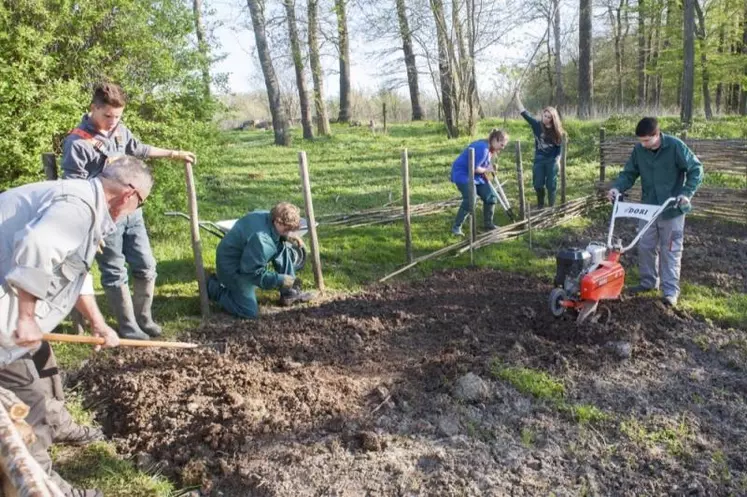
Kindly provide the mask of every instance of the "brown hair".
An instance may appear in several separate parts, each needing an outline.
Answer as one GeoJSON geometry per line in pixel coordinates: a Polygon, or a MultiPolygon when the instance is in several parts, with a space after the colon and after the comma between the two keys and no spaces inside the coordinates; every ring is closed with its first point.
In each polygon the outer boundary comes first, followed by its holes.
{"type": "Polygon", "coordinates": [[[548,129],[543,126],[543,132],[548,133],[551,139],[556,145],[560,145],[562,141],[562,138],[565,133],[559,115],[557,108],[550,106],[544,108],[542,112],[543,117],[545,110],[551,114],[552,122],[552,126],[548,129]]]}
{"type": "Polygon", "coordinates": [[[502,141],[508,137],[508,136],[507,132],[501,129],[495,128],[493,128],[490,133],[488,139],[488,144],[489,144],[494,140],[502,141]]]}
{"type": "Polygon", "coordinates": [[[91,103],[97,107],[102,107],[108,105],[115,108],[121,108],[125,106],[126,102],[126,95],[119,85],[112,83],[99,83],[94,87],[92,99],[91,103]]]}
{"type": "Polygon", "coordinates": [[[300,226],[300,211],[298,207],[288,202],[281,202],[274,206],[270,212],[272,221],[280,224],[292,230],[297,230],[300,226]]]}

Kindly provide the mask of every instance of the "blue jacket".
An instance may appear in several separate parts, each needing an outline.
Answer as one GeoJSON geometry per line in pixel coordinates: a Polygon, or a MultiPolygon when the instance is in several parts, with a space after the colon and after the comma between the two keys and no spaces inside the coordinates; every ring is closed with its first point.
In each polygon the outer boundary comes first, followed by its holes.
{"type": "MultiPolygon", "coordinates": [[[[486,168],[490,168],[490,154],[489,145],[486,140],[480,140],[472,143],[462,152],[452,164],[451,175],[451,182],[458,184],[467,184],[469,181],[469,148],[473,148],[475,152],[475,168],[481,167],[486,168]]],[[[474,183],[478,185],[487,183],[485,176],[476,174],[474,183]]]]}
{"type": "Polygon", "coordinates": [[[534,165],[542,164],[553,163],[558,159],[561,152],[561,146],[553,142],[549,135],[544,132],[544,127],[542,123],[535,119],[525,109],[521,114],[524,119],[529,123],[532,129],[535,140],[535,146],[534,165]]]}

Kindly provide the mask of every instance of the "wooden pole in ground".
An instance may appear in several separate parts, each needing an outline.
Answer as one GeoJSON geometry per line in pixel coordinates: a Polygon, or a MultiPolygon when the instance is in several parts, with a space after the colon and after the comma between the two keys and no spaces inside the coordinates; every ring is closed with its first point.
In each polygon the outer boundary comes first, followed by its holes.
{"type": "Polygon", "coordinates": [[[599,135],[600,141],[600,176],[599,174],[600,184],[604,185],[605,180],[605,167],[604,158],[603,147],[605,140],[606,135],[606,131],[604,127],[600,127],[599,135]]]}
{"type": "MultiPolygon", "coordinates": [[[[52,181],[59,179],[56,157],[55,153],[42,153],[42,164],[46,179],[52,181]]],[[[81,313],[74,308],[70,313],[70,316],[74,332],[78,334],[83,334],[85,327],[84,325],[85,321],[81,313]]]]}
{"type": "Polygon", "coordinates": [[[323,278],[315,218],[313,207],[308,168],[307,157],[305,151],[301,151],[298,156],[299,160],[299,166],[307,218],[307,222],[311,241],[312,261],[315,282],[317,290],[321,292],[325,289],[323,278]]]}
{"type": "Polygon", "coordinates": [[[387,134],[387,113],[386,102],[382,102],[383,126],[383,132],[387,134]]]}
{"type": "Polygon", "coordinates": [[[201,240],[199,230],[199,224],[198,209],[192,164],[186,160],[184,164],[191,230],[192,247],[195,261],[196,273],[200,298],[201,315],[203,319],[209,318],[210,311],[204,266],[203,262],[201,240]]]}
{"type": "Polygon", "coordinates": [[[561,204],[565,204],[567,200],[566,193],[567,176],[566,178],[567,154],[568,140],[567,135],[563,135],[562,139],[561,148],[560,172],[561,174],[561,204]]]}
{"type": "Polygon", "coordinates": [[[402,163],[402,177],[404,221],[406,258],[407,263],[411,263],[413,259],[412,246],[411,223],[410,189],[409,180],[409,166],[407,149],[403,149],[401,161],[402,163]]]}
{"type": "Polygon", "coordinates": [[[473,246],[476,236],[475,207],[476,202],[475,195],[475,153],[474,149],[470,147],[469,150],[468,173],[468,186],[469,190],[468,200],[470,204],[470,210],[469,214],[470,218],[469,230],[470,244],[469,243],[470,250],[470,264],[474,266],[474,251],[473,246]]]}
{"type": "Polygon", "coordinates": [[[526,204],[523,175],[523,170],[521,150],[521,143],[517,140],[515,143],[516,165],[518,189],[519,201],[519,216],[521,220],[526,219],[526,204]]]}
{"type": "Polygon", "coordinates": [[[529,246],[530,252],[533,248],[532,231],[531,207],[531,206],[527,204],[527,222],[529,241],[529,246]]]}

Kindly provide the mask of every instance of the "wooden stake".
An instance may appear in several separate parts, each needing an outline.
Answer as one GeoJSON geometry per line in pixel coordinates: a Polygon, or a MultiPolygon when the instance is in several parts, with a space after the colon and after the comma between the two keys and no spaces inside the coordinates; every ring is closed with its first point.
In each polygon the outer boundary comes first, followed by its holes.
{"type": "Polygon", "coordinates": [[[383,132],[387,134],[387,111],[386,102],[382,102],[383,126],[383,132]]]}
{"type": "Polygon", "coordinates": [[[521,148],[521,142],[517,140],[515,143],[516,165],[518,189],[519,200],[519,216],[521,220],[526,219],[526,202],[524,186],[523,171],[521,148]]]}
{"type": "Polygon", "coordinates": [[[532,250],[532,227],[531,210],[531,206],[527,204],[527,220],[528,226],[529,248],[531,252],[532,250]]]}
{"type": "Polygon", "coordinates": [[[407,149],[403,149],[401,158],[402,166],[403,209],[404,221],[405,239],[406,259],[407,263],[411,263],[413,259],[412,246],[411,223],[410,187],[409,184],[409,166],[407,149]]]}
{"type": "Polygon", "coordinates": [[[201,240],[199,230],[199,225],[198,208],[192,166],[191,162],[185,161],[185,172],[189,210],[191,229],[192,244],[196,269],[196,275],[199,289],[201,314],[203,319],[209,317],[210,312],[205,273],[203,262],[202,253],[201,240]]]}
{"type": "Polygon", "coordinates": [[[600,183],[604,184],[605,180],[605,169],[604,154],[603,149],[605,140],[606,132],[605,128],[601,127],[599,132],[600,144],[600,183]]]}
{"type": "Polygon", "coordinates": [[[317,290],[323,292],[325,288],[323,278],[316,225],[313,207],[307,159],[305,151],[301,151],[298,156],[299,160],[299,167],[301,179],[308,225],[311,243],[312,261],[315,282],[317,290]]]}
{"type": "Polygon", "coordinates": [[[468,174],[468,184],[469,190],[468,200],[470,204],[470,230],[469,234],[470,246],[470,264],[474,266],[474,254],[473,245],[476,237],[475,208],[476,201],[475,196],[475,153],[474,149],[470,147],[469,149],[468,174]]]}
{"type": "Polygon", "coordinates": [[[561,204],[565,204],[567,200],[566,193],[566,177],[567,155],[568,140],[567,135],[563,135],[562,139],[561,148],[560,172],[561,178],[561,204]]]}

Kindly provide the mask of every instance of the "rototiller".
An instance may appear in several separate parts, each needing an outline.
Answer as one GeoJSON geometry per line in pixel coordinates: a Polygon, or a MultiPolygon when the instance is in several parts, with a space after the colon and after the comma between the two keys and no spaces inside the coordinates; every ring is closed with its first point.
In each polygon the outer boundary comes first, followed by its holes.
{"type": "MultiPolygon", "coordinates": [[[[623,202],[617,197],[614,201],[606,245],[602,242],[592,242],[584,249],[572,248],[561,250],[556,257],[556,275],[554,281],[555,288],[551,291],[549,298],[549,307],[554,316],[560,317],[569,309],[577,312],[577,323],[583,322],[591,316],[594,321],[598,321],[605,316],[597,312],[599,301],[618,299],[624,286],[625,271],[619,260],[622,255],[634,247],[644,233],[651,227],[662,212],[678,200],[672,197],[661,205],[654,205],[623,202]],[[620,238],[613,239],[616,218],[636,218],[646,222],[631,243],[623,248],[620,238]]],[[[606,320],[609,320],[611,313],[607,307],[606,311],[606,320]]]]}

